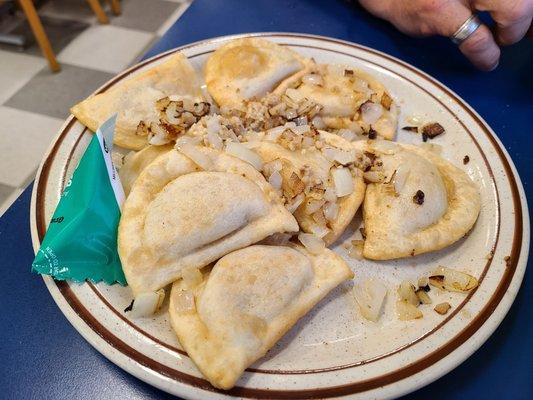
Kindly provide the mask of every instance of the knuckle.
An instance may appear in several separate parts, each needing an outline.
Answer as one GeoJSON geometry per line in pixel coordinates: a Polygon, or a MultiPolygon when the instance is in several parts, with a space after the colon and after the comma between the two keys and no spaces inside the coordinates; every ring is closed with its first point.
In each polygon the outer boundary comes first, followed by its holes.
{"type": "Polygon", "coordinates": [[[511,7],[507,10],[505,12],[506,19],[511,23],[519,21],[528,16],[529,10],[529,0],[516,0],[511,7]]]}
{"type": "Polygon", "coordinates": [[[440,0],[423,0],[422,2],[421,0],[420,8],[421,14],[428,14],[432,15],[435,14],[439,14],[446,5],[448,1],[440,0]]]}

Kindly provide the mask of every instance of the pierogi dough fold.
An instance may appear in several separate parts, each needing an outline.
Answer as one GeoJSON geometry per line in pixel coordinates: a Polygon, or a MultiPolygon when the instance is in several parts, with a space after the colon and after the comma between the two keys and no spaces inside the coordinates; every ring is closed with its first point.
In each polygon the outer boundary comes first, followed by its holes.
{"type": "Polygon", "coordinates": [[[246,368],[262,356],[303,316],[340,283],[353,277],[353,273],[339,256],[327,249],[318,255],[312,255],[301,247],[292,247],[255,245],[228,254],[217,262],[210,273],[205,275],[202,283],[191,290],[183,280],[173,283],[169,306],[171,323],[181,344],[206,378],[216,387],[226,389],[232,388],[246,368]],[[182,296],[194,296],[192,304],[184,308],[182,296]]]}
{"type": "Polygon", "coordinates": [[[118,249],[125,275],[134,295],[144,292],[157,290],[181,277],[184,268],[201,268],[230,252],[257,242],[274,233],[299,231],[296,219],[283,206],[279,197],[260,173],[247,163],[220,151],[198,147],[196,151],[204,157],[203,169],[177,150],[173,150],[155,159],[137,178],[124,205],[118,231],[118,249]]]}

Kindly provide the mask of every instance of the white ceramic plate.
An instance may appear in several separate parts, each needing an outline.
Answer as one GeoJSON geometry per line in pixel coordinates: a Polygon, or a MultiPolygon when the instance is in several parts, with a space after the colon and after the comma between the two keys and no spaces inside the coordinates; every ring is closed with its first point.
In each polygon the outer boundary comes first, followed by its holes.
{"type": "MultiPolygon", "coordinates": [[[[358,398],[391,398],[410,392],[440,377],[462,362],[478,348],[498,326],[514,300],[525,270],[529,246],[529,218],[522,185],[508,154],[487,124],[463,101],[445,86],[413,67],[387,55],[361,46],[328,38],[296,34],[260,34],[265,37],[322,62],[348,64],[371,73],[387,86],[402,107],[402,127],[407,117],[415,115],[427,121],[439,121],[447,132],[431,142],[443,145],[443,156],[465,170],[481,189],[482,210],[475,227],[467,237],[445,250],[407,259],[387,262],[357,261],[348,257],[338,243],[335,250],[347,260],[359,280],[369,276],[382,278],[390,288],[384,315],[378,324],[363,320],[351,294],[352,282],[341,285],[306,316],[262,359],[246,371],[233,390],[226,392],[213,389],[179,346],[164,311],[152,318],[132,320],[122,311],[131,301],[130,290],[116,285],[59,283],[45,276],[45,282],[58,305],[76,329],[96,348],[110,360],[137,377],[168,392],[187,398],[222,398],[229,395],[248,398],[321,398],[343,396],[358,398]],[[453,306],[446,316],[437,315],[430,306],[421,306],[425,316],[421,320],[401,322],[394,315],[394,287],[403,279],[413,279],[439,265],[443,265],[468,272],[479,278],[480,286],[468,295],[431,291],[434,302],[447,301],[453,306]],[[467,154],[471,162],[462,164],[467,154]]],[[[66,181],[73,171],[92,135],[72,115],[67,121],[45,157],[37,175],[32,198],[31,214],[33,246],[37,250],[66,181]]],[[[193,44],[159,55],[127,70],[98,90],[104,91],[121,80],[160,62],[175,51],[183,51],[199,71],[211,52],[232,37],[223,37],[193,44]]],[[[402,131],[398,135],[399,141],[421,143],[420,135],[402,131]]],[[[357,230],[360,221],[355,220],[344,239],[357,230]]]]}

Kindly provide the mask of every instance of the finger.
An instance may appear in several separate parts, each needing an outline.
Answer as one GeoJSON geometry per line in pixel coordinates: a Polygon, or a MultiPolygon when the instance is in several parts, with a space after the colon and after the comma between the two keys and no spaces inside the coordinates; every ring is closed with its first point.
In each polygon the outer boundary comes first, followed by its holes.
{"type": "Polygon", "coordinates": [[[510,0],[506,1],[492,0],[474,0],[472,3],[474,8],[480,11],[489,11],[496,24],[496,37],[499,44],[506,45],[513,44],[521,40],[526,34],[531,25],[533,14],[533,1],[529,0],[510,0]]]}
{"type": "MultiPolygon", "coordinates": [[[[467,38],[459,47],[460,51],[479,69],[489,71],[494,69],[498,64],[500,56],[500,50],[491,32],[485,25],[481,25],[478,29],[467,38]]],[[[454,2],[450,9],[442,20],[440,35],[451,37],[472,14],[472,10],[466,5],[460,2],[454,2]]]]}
{"type": "Polygon", "coordinates": [[[500,49],[496,43],[490,30],[485,25],[481,25],[478,29],[459,46],[460,51],[479,69],[487,71],[491,71],[495,69],[499,63],[500,53],[500,49]]]}

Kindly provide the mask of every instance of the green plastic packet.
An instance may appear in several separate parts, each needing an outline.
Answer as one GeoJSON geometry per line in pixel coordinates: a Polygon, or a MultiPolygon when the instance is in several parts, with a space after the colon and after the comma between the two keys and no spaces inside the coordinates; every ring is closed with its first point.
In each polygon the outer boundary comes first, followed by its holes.
{"type": "Polygon", "coordinates": [[[49,275],[59,280],[72,280],[78,282],[89,280],[96,283],[102,281],[108,284],[119,283],[124,286],[126,282],[117,251],[117,230],[121,212],[121,208],[125,195],[117,171],[112,162],[111,154],[113,142],[116,114],[99,127],[88,146],[71,178],[66,185],[40,248],[32,264],[32,272],[49,275]]]}

